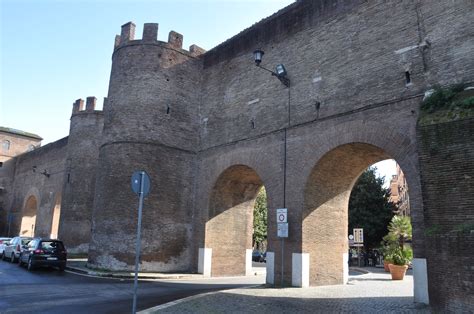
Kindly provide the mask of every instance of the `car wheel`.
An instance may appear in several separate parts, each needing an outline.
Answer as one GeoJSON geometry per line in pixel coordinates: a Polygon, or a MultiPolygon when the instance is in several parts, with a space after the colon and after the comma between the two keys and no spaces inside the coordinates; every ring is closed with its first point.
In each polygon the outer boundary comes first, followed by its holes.
{"type": "Polygon", "coordinates": [[[59,271],[64,272],[66,267],[64,266],[66,265],[61,265],[63,266],[59,266],[59,271]]]}
{"type": "Polygon", "coordinates": [[[27,269],[30,271],[32,271],[34,267],[33,264],[33,262],[31,258],[28,259],[27,269]]]}
{"type": "Polygon", "coordinates": [[[16,261],[14,253],[12,253],[10,260],[11,263],[15,263],[16,261]]]}
{"type": "Polygon", "coordinates": [[[6,261],[6,256],[3,252],[2,256],[2,260],[5,261],[6,261]]]}

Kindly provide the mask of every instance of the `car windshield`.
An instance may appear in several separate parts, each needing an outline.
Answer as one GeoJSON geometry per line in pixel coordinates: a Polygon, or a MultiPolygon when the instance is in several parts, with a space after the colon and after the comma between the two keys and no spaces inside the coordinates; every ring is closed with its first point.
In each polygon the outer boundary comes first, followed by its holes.
{"type": "Polygon", "coordinates": [[[58,241],[44,241],[41,243],[41,247],[43,250],[47,250],[50,251],[60,249],[58,250],[63,250],[64,248],[63,243],[58,241]]]}

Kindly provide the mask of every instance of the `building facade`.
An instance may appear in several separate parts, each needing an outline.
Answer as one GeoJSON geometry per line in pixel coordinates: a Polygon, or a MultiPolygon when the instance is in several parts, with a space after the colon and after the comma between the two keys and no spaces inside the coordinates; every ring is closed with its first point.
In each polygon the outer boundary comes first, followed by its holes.
{"type": "Polygon", "coordinates": [[[410,207],[409,198],[408,187],[405,176],[403,172],[398,164],[396,164],[396,174],[392,176],[390,183],[390,201],[396,204],[397,210],[398,215],[406,216],[410,216],[410,207]]]}
{"type": "Polygon", "coordinates": [[[3,162],[25,152],[33,150],[41,146],[42,138],[35,134],[11,128],[5,127],[0,126],[0,141],[1,145],[0,152],[0,162],[3,162]]]}

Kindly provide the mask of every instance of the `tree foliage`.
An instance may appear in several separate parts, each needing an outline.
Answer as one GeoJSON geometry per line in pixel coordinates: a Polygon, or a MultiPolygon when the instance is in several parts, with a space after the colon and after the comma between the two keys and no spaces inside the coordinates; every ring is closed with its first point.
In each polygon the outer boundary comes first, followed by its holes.
{"type": "Polygon", "coordinates": [[[262,187],[259,192],[256,199],[253,215],[253,247],[262,251],[266,250],[267,230],[267,201],[266,192],[264,187],[262,187]]]}
{"type": "Polygon", "coordinates": [[[354,228],[364,228],[364,244],[366,248],[374,248],[378,247],[384,235],[388,232],[387,227],[394,214],[392,212],[396,209],[395,204],[389,201],[390,193],[390,189],[383,189],[384,178],[376,176],[375,172],[376,168],[372,167],[366,170],[359,178],[354,187],[351,193],[349,204],[349,228],[348,233],[352,234],[354,228]]]}
{"type": "Polygon", "coordinates": [[[400,249],[404,249],[404,245],[405,241],[412,239],[412,228],[410,218],[405,216],[394,216],[391,221],[388,227],[389,232],[383,239],[388,242],[396,242],[400,249]]]}

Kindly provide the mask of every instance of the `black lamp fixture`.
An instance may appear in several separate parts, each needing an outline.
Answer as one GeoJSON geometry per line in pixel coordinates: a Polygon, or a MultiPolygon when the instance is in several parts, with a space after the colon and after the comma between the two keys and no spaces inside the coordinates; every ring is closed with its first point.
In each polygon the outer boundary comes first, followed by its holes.
{"type": "Polygon", "coordinates": [[[287,76],[287,72],[283,64],[278,64],[275,69],[275,71],[273,71],[262,66],[260,64],[262,61],[264,53],[264,51],[260,49],[256,49],[253,53],[254,55],[254,59],[256,66],[271,73],[273,77],[274,76],[275,76],[287,87],[291,86],[290,85],[290,81],[288,77],[287,76]]]}

